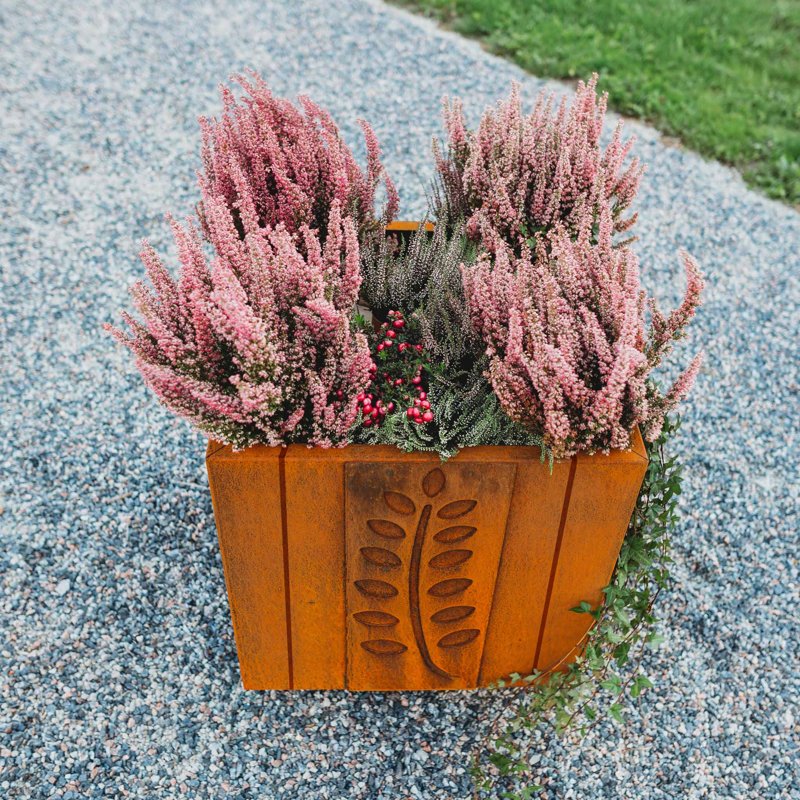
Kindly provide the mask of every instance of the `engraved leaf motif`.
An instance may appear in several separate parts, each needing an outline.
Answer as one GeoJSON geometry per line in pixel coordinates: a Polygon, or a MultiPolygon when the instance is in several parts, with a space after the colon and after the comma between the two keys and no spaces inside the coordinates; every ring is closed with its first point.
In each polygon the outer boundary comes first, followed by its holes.
{"type": "Polygon", "coordinates": [[[390,509],[400,514],[407,515],[411,515],[416,511],[416,507],[413,501],[405,495],[398,492],[390,491],[384,491],[384,500],[390,509]]]}
{"type": "Polygon", "coordinates": [[[429,564],[433,569],[448,569],[456,567],[464,563],[472,557],[473,551],[465,549],[454,549],[440,553],[430,559],[429,564]]]}
{"type": "Polygon", "coordinates": [[[369,579],[355,581],[356,588],[363,594],[371,597],[380,598],[390,598],[398,595],[398,590],[393,586],[385,581],[369,579]]]}
{"type": "Polygon", "coordinates": [[[467,526],[453,526],[444,529],[436,533],[433,538],[439,542],[448,544],[461,542],[471,537],[477,530],[475,527],[467,526]]]}
{"type": "Polygon", "coordinates": [[[387,639],[375,639],[362,642],[361,645],[367,651],[376,655],[394,655],[403,653],[408,649],[406,645],[396,641],[387,639]]]}
{"type": "Polygon", "coordinates": [[[360,551],[365,560],[372,564],[384,567],[396,567],[401,565],[401,559],[393,552],[384,548],[374,547],[363,547],[360,551]]]}
{"type": "Polygon", "coordinates": [[[383,538],[392,539],[403,539],[406,535],[405,531],[400,526],[393,522],[387,520],[377,519],[371,519],[367,521],[368,527],[375,533],[383,538]]]}
{"type": "Polygon", "coordinates": [[[439,494],[445,486],[445,477],[441,469],[435,468],[425,475],[423,479],[422,485],[424,493],[429,497],[433,497],[439,494]]]}
{"type": "Polygon", "coordinates": [[[444,635],[438,642],[438,646],[444,648],[460,647],[474,641],[480,634],[479,629],[463,629],[444,635]]]}
{"type": "Polygon", "coordinates": [[[434,613],[431,617],[431,621],[441,624],[459,621],[465,619],[475,613],[475,606],[468,606],[463,605],[459,606],[449,606],[434,613]]]}
{"type": "Polygon", "coordinates": [[[477,500],[458,500],[447,504],[438,511],[437,516],[442,519],[453,519],[458,518],[467,514],[474,509],[477,504],[477,500]]]}
{"type": "Polygon", "coordinates": [[[428,589],[428,594],[437,597],[447,597],[462,593],[474,582],[470,579],[466,578],[455,578],[442,581],[435,584],[428,589]]]}
{"type": "Polygon", "coordinates": [[[386,612],[371,610],[356,612],[353,616],[357,621],[366,626],[371,627],[391,627],[397,624],[400,620],[395,616],[386,612]]]}

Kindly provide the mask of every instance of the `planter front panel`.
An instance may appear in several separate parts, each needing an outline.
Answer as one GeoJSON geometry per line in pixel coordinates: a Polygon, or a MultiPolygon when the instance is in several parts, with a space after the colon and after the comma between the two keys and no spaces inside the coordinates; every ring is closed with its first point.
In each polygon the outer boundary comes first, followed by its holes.
{"type": "Polygon", "coordinates": [[[582,600],[597,601],[612,572],[647,464],[643,445],[637,431],[632,450],[556,463],[551,473],[535,448],[471,447],[444,464],[432,453],[405,454],[388,447],[353,446],[335,450],[254,447],[242,452],[210,442],[207,463],[243,684],[248,689],[306,689],[401,690],[457,689],[489,684],[512,673],[557,666],[572,656],[586,632],[589,618],[569,611],[582,600]]]}
{"type": "Polygon", "coordinates": [[[462,688],[476,685],[504,536],[515,470],[514,464],[493,464],[489,470],[474,462],[454,463],[445,469],[426,463],[388,463],[350,463],[345,466],[347,575],[346,579],[348,687],[354,689],[462,688]]]}

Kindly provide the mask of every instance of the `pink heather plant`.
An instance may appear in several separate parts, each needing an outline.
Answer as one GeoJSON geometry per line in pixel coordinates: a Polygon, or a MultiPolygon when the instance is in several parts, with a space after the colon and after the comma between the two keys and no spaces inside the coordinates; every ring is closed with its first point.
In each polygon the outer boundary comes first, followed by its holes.
{"type": "Polygon", "coordinates": [[[240,101],[226,86],[220,89],[224,108],[220,119],[201,119],[203,172],[199,177],[203,209],[214,196],[223,200],[233,213],[238,230],[242,236],[281,225],[293,235],[306,226],[315,229],[323,243],[326,238],[334,203],[338,203],[341,214],[352,218],[359,232],[378,228],[395,217],[398,205],[397,191],[380,162],[380,148],[375,134],[366,122],[361,121],[367,149],[367,168],[365,173],[342,140],[338,129],[329,114],[306,97],[299,97],[300,110],[287,100],[274,96],[261,77],[253,73],[250,80],[240,76],[235,79],[247,93],[240,101]],[[385,186],[387,201],[380,220],[376,219],[374,208],[376,191],[382,177],[385,186]]]}
{"type": "Polygon", "coordinates": [[[614,232],[622,232],[633,226],[637,214],[625,215],[636,194],[643,169],[635,158],[623,169],[633,140],[622,141],[622,122],[617,127],[605,152],[598,144],[605,117],[607,95],[596,95],[597,75],[586,84],[581,82],[570,106],[563,100],[553,114],[553,96],[541,94],[531,115],[522,114],[518,84],[514,84],[509,98],[485,112],[476,131],[467,129],[460,100],[445,101],[444,118],[447,136],[446,154],[436,141],[434,147],[438,177],[436,196],[438,217],[466,219],[468,235],[474,240],[491,239],[484,233],[490,229],[518,251],[523,242],[558,225],[574,232],[585,227],[588,219],[596,222],[607,208],[611,213],[614,232]]]}
{"type": "Polygon", "coordinates": [[[273,446],[297,441],[324,447],[344,444],[357,415],[357,396],[369,384],[372,361],[365,336],[351,331],[351,318],[360,287],[359,248],[355,221],[342,213],[339,198],[331,199],[325,242],[308,224],[299,224],[294,237],[282,222],[266,232],[251,232],[242,240],[223,199],[207,193],[203,212],[217,255],[211,263],[205,258],[197,228],[171,221],[180,262],[180,275],[176,281],[146,242],[141,255],[153,288],[137,283],[131,291],[143,322],[124,314],[130,333],[109,328],[118,340],[132,350],[144,379],[166,405],[214,438],[241,448],[260,442],[273,446]]]}
{"type": "Polygon", "coordinates": [[[462,267],[467,302],[473,323],[486,344],[489,361],[488,376],[504,410],[513,419],[541,433],[556,458],[569,457],[580,451],[605,451],[629,446],[631,430],[639,424],[646,439],[656,439],[665,415],[688,391],[702,362],[699,355],[664,396],[647,377],[671,350],[674,341],[683,333],[698,306],[703,283],[696,264],[686,253],[682,255],[689,285],[681,305],[666,318],[650,299],[651,325],[648,332],[644,321],[648,300],[640,287],[638,258],[630,248],[613,247],[614,217],[611,206],[604,206],[596,232],[586,220],[575,236],[564,223],[558,224],[545,241],[538,241],[533,250],[524,242],[519,256],[497,234],[473,267],[462,267]]]}

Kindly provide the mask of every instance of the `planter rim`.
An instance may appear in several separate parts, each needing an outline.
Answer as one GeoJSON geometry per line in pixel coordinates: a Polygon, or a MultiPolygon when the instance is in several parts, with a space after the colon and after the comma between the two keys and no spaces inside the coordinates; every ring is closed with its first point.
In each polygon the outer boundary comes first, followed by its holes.
{"type": "MultiPolygon", "coordinates": [[[[423,220],[398,220],[388,223],[385,227],[385,232],[416,232],[423,224],[423,220]]],[[[434,229],[434,223],[429,221],[424,221],[424,228],[426,232],[432,232],[434,229]]]]}
{"type": "MultiPolygon", "coordinates": [[[[407,452],[390,445],[353,444],[342,447],[325,448],[294,444],[272,447],[258,443],[242,451],[233,451],[233,446],[209,439],[205,459],[236,458],[245,452],[250,457],[269,459],[281,456],[295,460],[311,459],[337,462],[362,461],[428,462],[433,463],[442,462],[437,452],[422,451],[407,452]]],[[[489,462],[499,462],[541,460],[541,449],[535,446],[481,445],[463,448],[449,461],[464,462],[476,461],[489,462]]],[[[558,461],[575,460],[579,463],[591,460],[595,465],[630,462],[648,462],[648,457],[638,425],[631,434],[631,446],[625,450],[614,450],[608,454],[598,453],[591,454],[579,453],[571,459],[563,459],[558,461]]]]}

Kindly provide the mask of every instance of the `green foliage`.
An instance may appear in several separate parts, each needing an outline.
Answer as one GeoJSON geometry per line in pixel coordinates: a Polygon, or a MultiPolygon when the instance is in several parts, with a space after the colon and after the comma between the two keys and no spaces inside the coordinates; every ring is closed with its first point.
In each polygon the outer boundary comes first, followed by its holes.
{"type": "MultiPolygon", "coordinates": [[[[468,315],[461,274],[461,264],[474,262],[475,252],[464,235],[463,224],[445,222],[437,225],[433,232],[417,231],[406,243],[388,236],[366,248],[362,260],[362,301],[381,319],[390,310],[401,311],[424,347],[425,375],[428,398],[435,413],[435,422],[420,426],[401,413],[389,414],[380,426],[365,429],[357,425],[352,432],[354,441],[373,444],[389,444],[406,451],[435,451],[445,460],[462,448],[481,445],[522,445],[541,447],[543,460],[550,457],[540,437],[511,420],[503,410],[485,374],[488,364],[482,344],[474,332],[468,315]]],[[[387,356],[384,351],[378,355],[379,373],[383,370],[381,356],[387,356]]]]}
{"type": "Polygon", "coordinates": [[[540,447],[542,461],[551,456],[544,448],[541,438],[511,420],[502,409],[489,383],[483,375],[486,360],[478,360],[471,371],[449,376],[440,370],[433,373],[429,380],[428,397],[436,413],[436,424],[416,425],[403,414],[389,415],[380,427],[367,429],[356,428],[353,433],[356,442],[393,445],[404,451],[430,451],[439,453],[443,460],[452,457],[462,448],[481,445],[515,445],[540,447]]]}
{"type": "Polygon", "coordinates": [[[460,33],[480,39],[489,50],[509,58],[536,75],[566,79],[585,78],[595,71],[601,75],[602,87],[609,92],[611,106],[621,113],[651,121],[662,131],[703,154],[738,167],[748,181],[771,196],[795,204],[800,203],[800,46],[800,4],[791,0],[658,0],[608,0],[602,4],[561,0],[395,0],[401,4],[434,15],[460,33]]]}
{"type": "MultiPolygon", "coordinates": [[[[497,717],[487,722],[488,748],[477,756],[472,766],[476,788],[486,796],[520,800],[531,797],[543,788],[530,782],[529,750],[533,738],[525,732],[550,722],[560,734],[576,729],[583,735],[606,715],[618,723],[624,722],[623,704],[628,697],[635,699],[652,684],[643,671],[641,661],[647,649],[656,646],[661,640],[655,629],[654,604],[659,594],[670,583],[670,537],[677,521],[677,504],[681,489],[681,468],[676,458],[667,454],[667,444],[679,427],[679,421],[667,419],[659,439],[648,447],[650,462],[611,583],[604,589],[605,601],[595,609],[587,601],[572,609],[575,613],[588,614],[596,620],[584,641],[584,653],[568,666],[554,665],[551,670],[526,676],[511,675],[512,699],[516,704],[509,722],[506,706],[497,717]],[[497,783],[511,787],[498,794],[497,783]]],[[[510,682],[500,682],[495,688],[507,687],[510,682]]]]}

